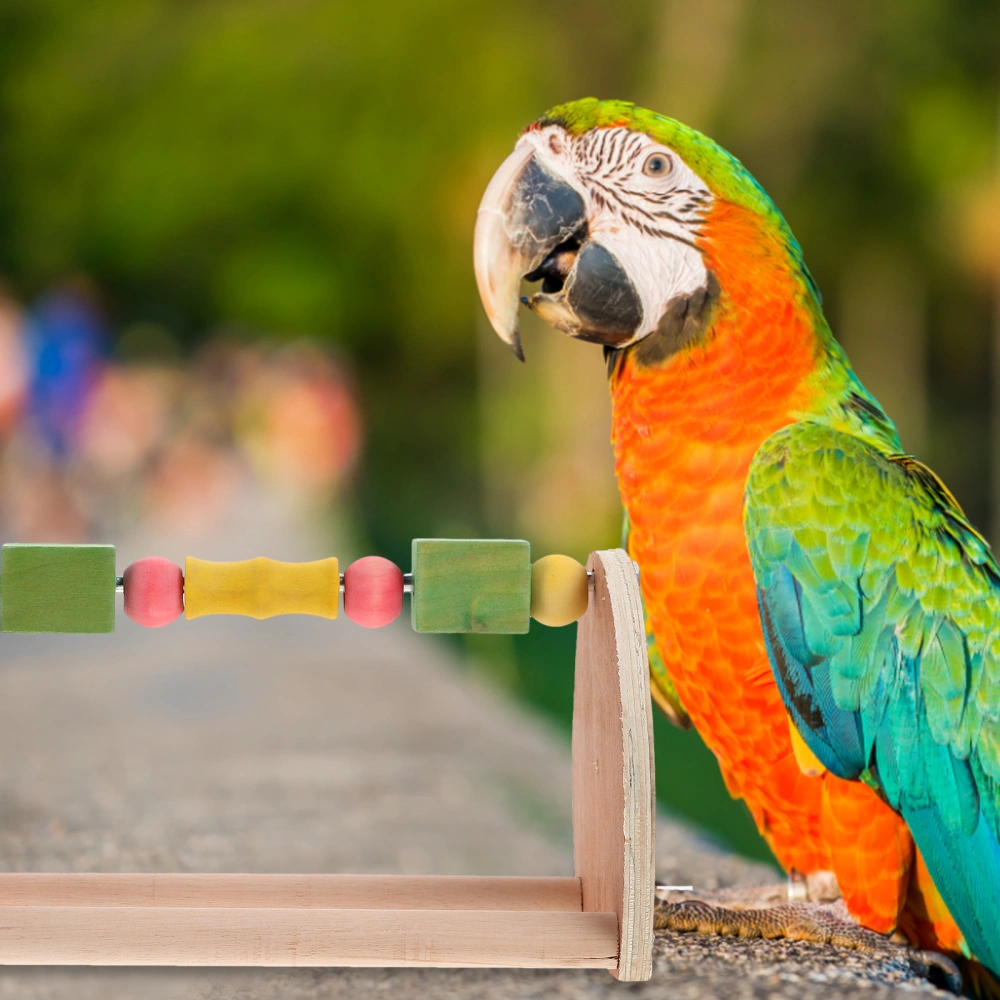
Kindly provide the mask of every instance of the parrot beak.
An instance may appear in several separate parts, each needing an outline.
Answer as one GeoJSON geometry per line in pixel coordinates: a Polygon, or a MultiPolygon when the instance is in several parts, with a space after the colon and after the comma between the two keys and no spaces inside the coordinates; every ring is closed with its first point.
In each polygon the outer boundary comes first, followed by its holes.
{"type": "Polygon", "coordinates": [[[529,137],[524,136],[493,177],[480,203],[475,230],[474,260],[477,283],[485,311],[495,331],[520,360],[524,360],[518,330],[518,306],[522,302],[553,327],[580,339],[619,347],[633,339],[643,319],[640,299],[626,272],[610,252],[598,242],[588,239],[588,222],[583,195],[542,163],[529,137]],[[543,282],[541,291],[524,300],[519,296],[521,279],[543,282]]]}
{"type": "Polygon", "coordinates": [[[494,329],[520,360],[524,360],[518,332],[518,310],[521,279],[538,268],[552,251],[586,224],[583,197],[569,185],[555,176],[539,163],[529,142],[523,138],[490,181],[479,208],[474,237],[474,261],[477,284],[486,313],[494,329]]]}

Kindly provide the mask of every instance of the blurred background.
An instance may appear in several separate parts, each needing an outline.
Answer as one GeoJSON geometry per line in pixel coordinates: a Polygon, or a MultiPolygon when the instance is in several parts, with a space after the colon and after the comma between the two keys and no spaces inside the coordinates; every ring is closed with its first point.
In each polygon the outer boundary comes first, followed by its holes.
{"type": "MultiPolygon", "coordinates": [[[[378,552],[407,567],[412,536],[525,536],[538,555],[557,550],[577,556],[618,542],[620,519],[608,441],[609,415],[600,351],[524,322],[527,364],[521,367],[490,332],[478,304],[471,267],[471,232],[480,193],[523,127],[551,105],[585,95],[627,97],[710,133],[745,162],[787,215],[825,298],[828,315],[863,378],[898,422],[905,446],[942,474],[975,522],[1000,540],[1000,11],[996,0],[908,0],[904,3],[774,0],[581,0],[572,7],[544,1],[470,4],[459,0],[384,0],[379,5],[273,0],[0,0],[0,535],[5,540],[115,540],[118,532],[213,540],[248,500],[305,520],[353,553],[378,552]]],[[[569,730],[574,630],[535,627],[525,637],[470,637],[469,665],[569,730]]],[[[662,802],[748,855],[768,857],[743,807],[728,799],[711,758],[696,738],[657,721],[658,783],[662,802]]]]}

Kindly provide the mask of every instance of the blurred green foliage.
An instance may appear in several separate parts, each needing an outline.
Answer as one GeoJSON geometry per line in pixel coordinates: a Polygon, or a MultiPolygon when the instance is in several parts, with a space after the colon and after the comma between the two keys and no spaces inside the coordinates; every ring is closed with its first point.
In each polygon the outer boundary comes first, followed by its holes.
{"type": "MultiPolygon", "coordinates": [[[[219,325],[254,335],[323,337],[351,359],[368,421],[366,458],[357,483],[358,516],[375,550],[405,563],[412,536],[465,532],[504,534],[515,519],[484,495],[480,393],[483,370],[475,333],[482,323],[471,277],[470,244],[475,208],[484,186],[524,125],[553,104],[589,93],[630,98],[702,127],[743,159],[786,213],[826,297],[828,312],[874,391],[892,395],[905,435],[946,478],[979,524],[989,516],[992,291],[963,241],[977,191],[993,183],[997,171],[1000,7],[994,0],[917,0],[876,4],[855,0],[701,0],[464,3],[459,0],[384,0],[378,5],[316,0],[0,0],[0,270],[26,298],[70,272],[85,271],[102,288],[118,328],[158,322],[189,347],[219,325]]],[[[762,851],[741,807],[728,801],[708,754],[687,734],[659,733],[663,798],[750,852],[762,851]]],[[[537,630],[508,650],[506,676],[522,695],[566,721],[571,636],[537,630]]],[[[512,402],[508,462],[535,449],[531,418],[512,402]]]]}
{"type": "MultiPolygon", "coordinates": [[[[581,86],[572,39],[562,34],[560,8],[535,4],[471,5],[455,0],[400,0],[375,6],[340,2],[113,0],[88,4],[60,0],[3,0],[0,7],[0,267],[28,294],[68,271],[85,270],[107,291],[120,322],[155,319],[191,341],[219,322],[276,335],[317,335],[337,343],[354,359],[371,425],[360,500],[368,530],[386,553],[402,557],[408,539],[447,524],[476,525],[479,509],[473,336],[476,311],[469,250],[476,204],[490,173],[525,123],[581,86]]],[[[619,45],[612,65],[625,65],[630,41],[627,3],[612,16],[596,3],[582,3],[579,15],[594,14],[594,43],[619,45]]]]}

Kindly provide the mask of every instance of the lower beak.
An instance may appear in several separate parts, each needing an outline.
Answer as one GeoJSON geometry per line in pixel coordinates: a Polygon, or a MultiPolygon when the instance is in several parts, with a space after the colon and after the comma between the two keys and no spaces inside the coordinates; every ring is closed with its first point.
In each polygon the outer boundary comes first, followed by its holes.
{"type": "Polygon", "coordinates": [[[484,308],[496,332],[523,361],[518,329],[518,303],[523,302],[551,325],[577,338],[618,347],[632,340],[642,321],[642,305],[629,277],[614,256],[597,241],[589,238],[585,203],[579,191],[542,165],[528,139],[523,139],[493,177],[483,197],[477,217],[474,246],[475,275],[484,308]],[[541,291],[522,301],[519,296],[521,279],[543,282],[541,291]]]}

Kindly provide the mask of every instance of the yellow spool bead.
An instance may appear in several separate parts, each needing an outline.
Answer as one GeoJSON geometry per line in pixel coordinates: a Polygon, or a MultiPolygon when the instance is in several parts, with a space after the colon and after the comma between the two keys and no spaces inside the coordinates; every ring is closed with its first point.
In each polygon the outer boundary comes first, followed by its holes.
{"type": "Polygon", "coordinates": [[[187,556],[185,568],[185,614],[188,619],[217,614],[235,614],[260,619],[287,614],[304,614],[333,619],[337,617],[339,602],[339,581],[338,560],[333,558],[301,563],[288,563],[261,557],[239,562],[211,562],[187,556]]]}
{"type": "Polygon", "coordinates": [[[563,626],[578,620],[587,611],[588,597],[588,581],[585,567],[573,558],[558,554],[552,554],[539,559],[532,564],[531,581],[531,598],[530,613],[532,618],[547,626],[563,626]]]}

